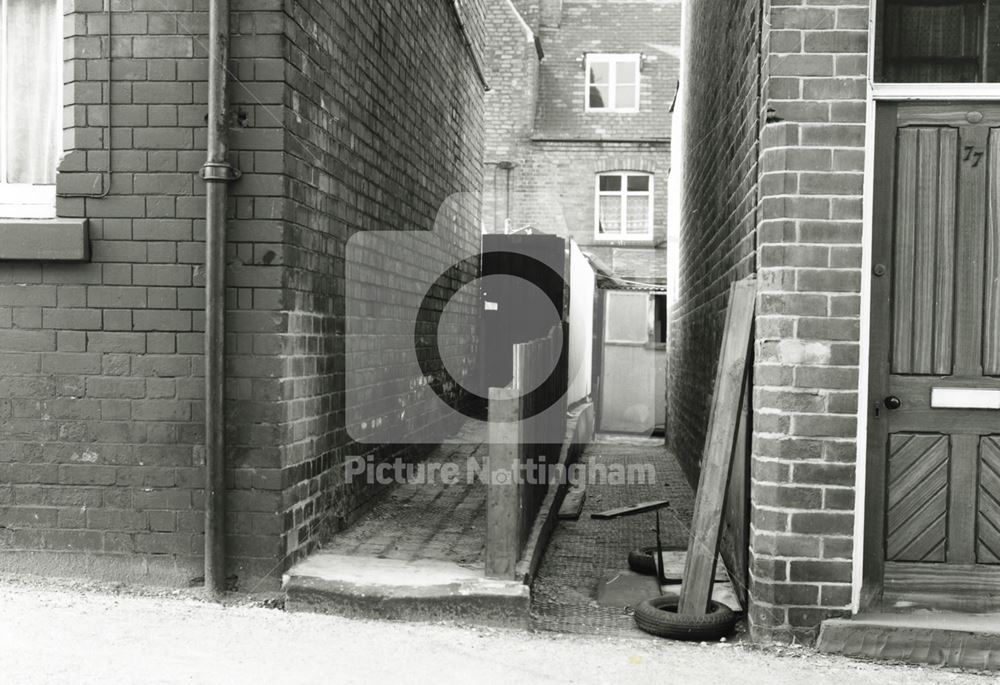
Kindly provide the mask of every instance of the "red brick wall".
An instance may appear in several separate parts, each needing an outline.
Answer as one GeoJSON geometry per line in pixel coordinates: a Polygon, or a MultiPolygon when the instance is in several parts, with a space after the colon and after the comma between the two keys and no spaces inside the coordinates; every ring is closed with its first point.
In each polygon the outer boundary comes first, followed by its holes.
{"type": "MultiPolygon", "coordinates": [[[[203,286],[204,186],[196,174],[204,160],[207,15],[194,0],[113,0],[112,128],[108,156],[107,16],[102,0],[66,0],[66,151],[57,183],[62,194],[99,189],[110,163],[111,185],[108,197],[61,197],[59,215],[89,219],[93,259],[86,264],[0,262],[0,570],[73,573],[178,584],[200,574],[203,539],[203,286]]],[[[233,3],[233,161],[245,175],[231,186],[227,315],[228,549],[243,588],[267,575],[273,583],[291,560],[315,544],[321,528],[337,526],[375,493],[344,488],[339,469],[352,446],[343,428],[342,298],[344,242],[354,229],[428,228],[443,198],[457,190],[480,192],[483,92],[450,2],[413,2],[401,6],[367,0],[336,4],[258,0],[233,3]]],[[[481,52],[483,6],[479,1],[461,4],[470,34],[481,52]]],[[[475,216],[463,239],[476,241],[475,216]]]]}

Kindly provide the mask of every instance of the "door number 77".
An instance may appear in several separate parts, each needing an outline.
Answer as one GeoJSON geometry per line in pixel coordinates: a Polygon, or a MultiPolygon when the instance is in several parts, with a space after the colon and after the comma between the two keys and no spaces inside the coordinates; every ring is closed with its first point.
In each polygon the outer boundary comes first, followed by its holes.
{"type": "Polygon", "coordinates": [[[971,167],[977,167],[985,154],[983,150],[978,150],[972,145],[968,145],[963,148],[965,152],[962,160],[966,162],[972,161],[971,167]]]}

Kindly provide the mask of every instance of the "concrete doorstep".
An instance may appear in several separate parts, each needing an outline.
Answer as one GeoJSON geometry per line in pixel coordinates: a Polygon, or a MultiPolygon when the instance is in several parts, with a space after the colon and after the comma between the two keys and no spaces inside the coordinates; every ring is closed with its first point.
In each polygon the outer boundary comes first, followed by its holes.
{"type": "Polygon", "coordinates": [[[463,568],[455,563],[433,560],[401,560],[331,554],[320,552],[293,567],[283,580],[286,597],[286,609],[290,611],[306,611],[372,618],[408,620],[446,620],[487,625],[526,626],[530,607],[529,587],[520,581],[485,578],[481,570],[463,568]]]}
{"type": "Polygon", "coordinates": [[[831,619],[823,622],[817,644],[818,651],[853,657],[868,658],[981,670],[1000,670],[1000,614],[967,614],[939,611],[917,611],[909,614],[874,614],[860,615],[850,619],[831,619]]]}

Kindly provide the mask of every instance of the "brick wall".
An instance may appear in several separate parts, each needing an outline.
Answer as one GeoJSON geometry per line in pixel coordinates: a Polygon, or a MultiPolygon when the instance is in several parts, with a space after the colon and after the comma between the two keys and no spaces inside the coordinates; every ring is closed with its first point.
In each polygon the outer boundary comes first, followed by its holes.
{"type": "Polygon", "coordinates": [[[499,0],[488,4],[486,20],[490,29],[486,45],[491,90],[486,97],[486,163],[490,163],[517,158],[526,153],[527,142],[532,134],[538,89],[538,74],[541,57],[536,46],[535,35],[527,22],[508,0],[499,0]]]}
{"type": "Polygon", "coordinates": [[[665,278],[665,252],[654,248],[665,241],[667,214],[667,178],[669,167],[669,146],[664,144],[621,144],[609,143],[591,144],[548,142],[537,142],[532,145],[531,152],[511,173],[513,190],[510,209],[511,223],[514,228],[530,225],[542,231],[572,237],[589,252],[596,254],[620,276],[638,278],[665,278]],[[595,178],[597,174],[612,171],[638,171],[652,174],[654,229],[652,239],[644,241],[617,241],[597,240],[595,232],[595,178]],[[623,251],[636,250],[653,253],[648,260],[629,259],[623,251]],[[619,273],[619,265],[625,269],[619,273]]]}
{"type": "Polygon", "coordinates": [[[851,597],[860,318],[862,203],[864,160],[868,3],[824,0],[803,5],[772,0],[765,95],[771,115],[761,140],[761,202],[758,263],[761,292],[757,328],[752,506],[753,510],[751,591],[756,601],[750,620],[757,636],[812,639],[822,618],[848,613],[851,597]]]}
{"type": "MultiPolygon", "coordinates": [[[[512,2],[500,0],[488,3],[486,21],[490,29],[486,45],[491,91],[486,95],[485,151],[483,225],[485,232],[502,233],[512,199],[507,190],[514,180],[513,172],[503,164],[520,164],[531,155],[530,137],[533,129],[537,99],[540,56],[535,41],[535,34],[528,23],[533,17],[525,13],[523,18],[512,2]]],[[[533,19],[537,23],[537,11],[533,19]]],[[[520,11],[527,12],[530,6],[520,11]]]]}
{"type": "Polygon", "coordinates": [[[507,218],[512,230],[530,226],[543,232],[572,237],[626,277],[644,279],[665,279],[665,254],[660,246],[666,237],[669,110],[677,80],[680,4],[672,0],[647,0],[607,5],[586,0],[549,4],[562,6],[558,27],[552,20],[528,34],[540,22],[538,2],[513,2],[521,11],[524,22],[507,2],[492,3],[487,18],[490,28],[489,56],[493,91],[487,97],[487,162],[484,199],[484,227],[487,232],[502,232],[507,218]],[[654,238],[636,243],[595,241],[595,175],[604,171],[631,171],[654,173],[654,238]],[[585,75],[581,59],[585,51],[643,52],[648,56],[642,74],[641,113],[628,115],[584,112],[583,98],[585,75]],[[536,35],[545,57],[540,62],[534,46],[536,35]]]}
{"type": "MultiPolygon", "coordinates": [[[[535,33],[539,29],[540,19],[540,0],[511,0],[512,3],[528,25],[535,33]]],[[[491,29],[490,33],[492,34],[494,26],[491,22],[489,25],[491,29]]],[[[499,3],[491,3],[492,6],[499,3]]]]}
{"type": "MultiPolygon", "coordinates": [[[[112,43],[107,42],[109,15],[102,0],[74,0],[65,6],[65,155],[58,180],[60,216],[88,218],[93,259],[87,264],[0,263],[0,279],[6,284],[0,305],[15,315],[0,336],[0,359],[11,413],[0,421],[0,490],[6,527],[0,534],[0,564],[8,570],[88,574],[176,583],[201,574],[203,471],[203,186],[196,174],[205,156],[206,13],[201,3],[151,0],[115,0],[111,5],[112,43]],[[109,51],[113,81],[108,93],[109,51]]],[[[280,233],[235,222],[231,247],[230,324],[236,332],[275,328],[252,313],[255,288],[261,301],[278,287],[277,267],[253,271],[280,233]]],[[[274,529],[280,522],[266,484],[238,462],[230,474],[230,530],[274,529]]],[[[249,172],[244,187],[255,186],[260,197],[281,195],[280,176],[254,172],[252,153],[239,164],[249,172]]],[[[264,407],[233,422],[231,434],[265,449],[267,437],[256,421],[264,407]]],[[[249,368],[245,349],[231,358],[235,385],[251,385],[269,370],[249,368]]],[[[248,554],[242,535],[229,540],[233,552],[247,558],[274,557],[275,549],[248,554]]],[[[244,25],[252,29],[267,12],[243,14],[244,25]]],[[[231,417],[244,393],[231,386],[231,417]]],[[[263,74],[268,53],[266,37],[259,40],[263,74]]],[[[254,66],[240,65],[245,78],[252,83],[254,66]]],[[[241,567],[235,570],[245,577],[253,572],[241,567]]]]}
{"type": "Polygon", "coordinates": [[[675,93],[679,67],[679,35],[681,3],[677,0],[641,0],[609,3],[602,0],[564,0],[559,28],[541,27],[539,35],[546,57],[541,66],[539,105],[536,116],[536,134],[541,137],[635,140],[667,139],[670,131],[669,108],[675,93]],[[640,76],[640,111],[636,113],[585,112],[584,101],[586,76],[583,59],[585,52],[626,53],[642,53],[645,57],[640,76]]]}
{"type": "Polygon", "coordinates": [[[691,483],[696,485],[700,457],[704,443],[723,329],[729,284],[755,272],[758,140],[761,108],[760,89],[759,43],[762,27],[758,0],[706,2],[690,15],[687,61],[681,87],[685,88],[683,208],[679,244],[678,300],[671,313],[667,436],[672,451],[678,456],[691,483]]]}
{"type": "MultiPolygon", "coordinates": [[[[345,459],[361,456],[414,458],[421,447],[353,445],[345,429],[344,282],[345,241],[355,230],[430,230],[447,198],[457,193],[481,194],[484,135],[483,89],[449,3],[405,4],[367,0],[331,4],[317,0],[296,0],[288,24],[288,82],[285,153],[289,169],[289,195],[286,207],[286,306],[291,309],[284,353],[292,365],[286,395],[289,423],[282,458],[285,515],[292,528],[284,548],[295,558],[307,552],[327,533],[349,521],[378,494],[371,485],[343,482],[345,459]],[[379,64],[365,59],[376,54],[383,57],[379,64]],[[364,21],[360,31],[351,22],[364,21]]],[[[400,432],[418,431],[453,416],[435,410],[430,388],[387,363],[394,357],[387,341],[381,341],[363,358],[355,353],[350,361],[352,373],[367,370],[378,375],[370,419],[383,421],[383,429],[400,420],[399,403],[404,399],[408,424],[400,432]]],[[[407,289],[396,277],[403,265],[420,271],[423,282],[431,282],[442,269],[423,255],[417,260],[393,253],[372,256],[375,275],[368,296],[374,304],[391,304],[394,288],[407,289]]],[[[462,217],[455,223],[436,222],[437,231],[451,231],[446,241],[468,254],[477,253],[480,226],[476,208],[459,202],[462,217]]],[[[470,23],[485,9],[481,2],[464,2],[464,19],[470,23]]],[[[481,52],[483,21],[478,19],[471,34],[481,52]]]]}
{"type": "MultiPolygon", "coordinates": [[[[58,178],[60,216],[88,218],[93,259],[87,264],[0,263],[0,550],[0,569],[177,583],[201,574],[203,515],[203,289],[204,185],[196,176],[205,156],[206,28],[205,4],[191,0],[111,0],[113,40],[107,44],[108,14],[103,0],[66,0],[66,156],[58,178]],[[109,49],[112,56],[110,94],[106,85],[109,49]]],[[[323,528],[334,528],[377,493],[338,482],[344,457],[353,449],[343,427],[344,367],[342,333],[344,242],[355,229],[429,228],[442,199],[455,191],[480,192],[483,92],[450,2],[395,3],[359,0],[324,9],[326,2],[234,1],[232,159],[245,175],[231,187],[227,314],[228,539],[231,567],[245,587],[266,576],[273,583],[289,562],[315,545],[323,528]]],[[[465,2],[462,13],[477,52],[483,40],[482,3],[465,2]]],[[[461,239],[475,241],[477,218],[470,212],[461,239]]]]}
{"type": "Polygon", "coordinates": [[[868,3],[838,0],[770,0],[759,9],[756,3],[708,3],[692,14],[689,84],[713,82],[717,89],[687,88],[685,206],[682,226],[680,299],[672,315],[668,436],[693,480],[701,451],[721,335],[726,289],[733,280],[756,272],[759,286],[755,345],[751,501],[750,624],[757,639],[812,639],[822,619],[848,613],[851,595],[859,340],[862,193],[868,3]]]}

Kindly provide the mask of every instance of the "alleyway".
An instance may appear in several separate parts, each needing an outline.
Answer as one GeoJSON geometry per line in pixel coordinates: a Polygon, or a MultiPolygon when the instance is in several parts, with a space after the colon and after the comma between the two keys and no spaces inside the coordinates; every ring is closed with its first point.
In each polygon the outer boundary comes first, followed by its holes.
{"type": "Polygon", "coordinates": [[[693,502],[692,492],[675,460],[668,455],[661,438],[620,437],[599,435],[585,451],[583,458],[589,469],[599,465],[650,465],[655,477],[645,484],[616,484],[602,483],[588,485],[585,503],[579,521],[563,520],[559,522],[532,588],[532,621],[535,629],[585,634],[646,636],[635,627],[630,614],[621,607],[603,606],[597,602],[598,585],[627,569],[628,551],[655,543],[655,514],[651,513],[610,520],[591,519],[592,513],[645,501],[668,499],[672,505],[661,513],[662,541],[666,549],[686,547],[693,502]]]}
{"type": "MultiPolygon", "coordinates": [[[[427,560],[449,562],[471,569],[484,570],[486,484],[476,479],[469,478],[464,470],[457,482],[448,485],[437,478],[400,483],[367,513],[347,529],[337,534],[323,546],[323,552],[329,554],[371,557],[406,561],[427,560]]],[[[436,448],[425,460],[425,464],[455,464],[463,470],[472,459],[481,466],[487,453],[485,423],[469,420],[450,441],[436,448]]]]}
{"type": "Polygon", "coordinates": [[[729,682],[778,684],[863,682],[868,683],[986,683],[986,678],[935,669],[877,665],[821,656],[803,648],[768,652],[733,644],[693,645],[650,640],[604,639],[454,627],[450,625],[360,621],[328,616],[289,613],[252,606],[222,607],[179,597],[142,597],[81,591],[72,587],[54,591],[55,581],[36,586],[0,579],[0,659],[3,681],[7,683],[196,683],[461,683],[480,685],[495,683],[669,683],[729,682]]]}

